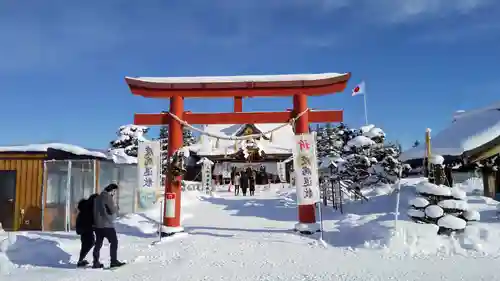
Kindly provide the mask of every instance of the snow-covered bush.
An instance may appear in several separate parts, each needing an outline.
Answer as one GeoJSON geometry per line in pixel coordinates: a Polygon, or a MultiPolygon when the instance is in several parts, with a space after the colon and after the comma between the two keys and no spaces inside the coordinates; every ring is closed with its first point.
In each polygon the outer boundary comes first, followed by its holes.
{"type": "Polygon", "coordinates": [[[116,140],[110,142],[111,146],[110,150],[123,149],[126,154],[130,156],[137,157],[138,151],[138,145],[139,141],[146,141],[144,135],[149,131],[148,127],[130,124],[126,125],[120,127],[117,133],[118,137],[116,140]]]}
{"type": "Polygon", "coordinates": [[[438,234],[444,234],[448,235],[454,232],[460,232],[464,230],[468,222],[473,221],[478,221],[480,217],[478,212],[474,210],[470,210],[466,201],[466,193],[457,188],[452,188],[442,185],[439,186],[435,184],[424,181],[416,185],[416,189],[417,197],[409,201],[410,208],[407,213],[412,220],[419,223],[428,223],[437,224],[439,228],[438,234]]]}
{"type": "Polygon", "coordinates": [[[320,160],[320,164],[328,162],[333,162],[328,159],[343,159],[343,161],[335,161],[334,170],[335,177],[341,180],[353,182],[360,186],[365,186],[380,183],[396,183],[400,170],[404,168],[398,158],[401,152],[400,146],[393,144],[389,144],[384,141],[386,136],[383,130],[372,125],[363,126],[359,129],[350,129],[346,124],[341,124],[336,127],[327,124],[325,128],[317,128],[317,149],[320,160]]]}

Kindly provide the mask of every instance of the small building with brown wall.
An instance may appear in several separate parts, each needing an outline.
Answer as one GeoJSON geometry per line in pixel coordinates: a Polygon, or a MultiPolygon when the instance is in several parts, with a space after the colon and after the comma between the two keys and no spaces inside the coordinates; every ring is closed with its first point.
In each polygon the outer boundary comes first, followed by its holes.
{"type": "Polygon", "coordinates": [[[24,230],[69,230],[73,228],[76,216],[76,206],[79,200],[99,191],[100,186],[116,181],[116,176],[113,170],[114,163],[106,153],[98,151],[91,151],[77,146],[57,143],[21,146],[0,147],[0,222],[3,229],[11,231],[24,230]],[[101,166],[109,168],[104,170],[101,166]]]}

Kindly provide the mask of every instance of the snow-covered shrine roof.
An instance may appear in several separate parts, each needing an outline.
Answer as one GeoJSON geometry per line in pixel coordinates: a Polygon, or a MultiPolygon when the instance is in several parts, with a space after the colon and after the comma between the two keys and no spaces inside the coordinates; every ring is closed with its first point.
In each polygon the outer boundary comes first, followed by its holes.
{"type": "Polygon", "coordinates": [[[14,146],[4,146],[0,147],[0,152],[46,152],[50,149],[59,150],[70,153],[76,155],[88,156],[92,157],[103,158],[109,158],[105,153],[98,151],[92,151],[75,145],[59,143],[47,143],[45,144],[34,144],[14,146]]]}
{"type": "Polygon", "coordinates": [[[263,82],[295,82],[306,81],[325,80],[341,78],[349,74],[347,73],[323,73],[319,74],[291,74],[269,75],[254,75],[232,76],[204,76],[182,77],[126,77],[127,81],[133,83],[138,82],[166,84],[186,84],[209,83],[249,83],[256,82],[254,83],[263,82]]]}
{"type": "MultiPolygon", "coordinates": [[[[459,156],[476,149],[500,137],[500,102],[486,107],[469,111],[461,111],[456,113],[452,124],[431,138],[431,153],[446,156],[459,156]]],[[[415,159],[420,159],[424,157],[425,149],[425,144],[417,147],[409,149],[401,154],[400,159],[404,161],[415,159]]]]}
{"type": "MultiPolygon", "coordinates": [[[[279,129],[270,134],[264,136],[268,139],[263,138],[257,140],[259,148],[267,154],[281,154],[288,155],[292,153],[294,142],[294,133],[291,125],[287,125],[279,129]]],[[[241,148],[240,141],[219,139],[213,138],[202,134],[198,142],[188,147],[189,150],[194,152],[199,155],[213,156],[218,155],[229,155],[238,152],[241,148]]],[[[204,131],[218,136],[236,136],[240,130],[249,124],[240,125],[228,124],[215,124],[213,125],[207,125],[204,127],[204,131]]],[[[272,124],[253,124],[260,132],[266,132],[274,129],[284,124],[272,124]]]]}

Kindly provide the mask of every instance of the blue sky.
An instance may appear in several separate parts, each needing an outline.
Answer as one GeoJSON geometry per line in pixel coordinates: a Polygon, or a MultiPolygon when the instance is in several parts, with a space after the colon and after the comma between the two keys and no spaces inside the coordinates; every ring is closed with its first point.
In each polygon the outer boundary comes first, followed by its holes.
{"type": "MultiPolygon", "coordinates": [[[[367,83],[369,121],[384,129],[390,139],[397,139],[406,146],[423,136],[426,126],[438,130],[446,126],[455,110],[479,107],[498,100],[500,93],[500,2],[496,0],[190,0],[168,0],[44,1],[34,0],[16,1],[0,0],[0,75],[2,132],[0,144],[5,145],[55,141],[76,144],[92,148],[106,148],[119,126],[133,122],[133,112],[158,112],[168,108],[168,100],[155,100],[132,96],[123,80],[124,76],[180,76],[352,72],[352,78],[345,93],[310,99],[310,107],[322,109],[345,109],[345,123],[358,128],[364,122],[362,97],[350,97],[350,89],[363,78],[367,83]]],[[[195,112],[219,112],[232,110],[232,101],[228,99],[216,100],[186,100],[186,109],[195,112]]],[[[291,106],[291,98],[244,100],[244,111],[283,110],[291,106]]],[[[149,136],[154,136],[158,130],[152,130],[149,136]]]]}

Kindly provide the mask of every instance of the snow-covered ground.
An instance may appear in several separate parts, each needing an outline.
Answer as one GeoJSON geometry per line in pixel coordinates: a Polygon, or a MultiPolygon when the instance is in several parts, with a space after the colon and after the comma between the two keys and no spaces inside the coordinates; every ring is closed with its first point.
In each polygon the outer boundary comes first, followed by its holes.
{"type": "MultiPolygon", "coordinates": [[[[500,221],[496,219],[496,201],[479,196],[468,196],[468,204],[480,212],[482,221],[469,226],[466,233],[452,237],[437,236],[434,226],[414,223],[407,219],[408,199],[414,197],[414,184],[421,179],[408,179],[403,183],[398,231],[394,234],[394,214],[396,203],[396,196],[391,186],[381,187],[366,192],[370,202],[359,201],[346,203],[343,215],[333,211],[330,206],[323,209],[326,248],[317,242],[318,235],[301,236],[291,230],[296,222],[297,214],[294,190],[274,184],[269,188],[260,187],[255,197],[236,197],[222,187],[215,197],[208,197],[196,191],[183,192],[183,222],[187,233],[164,239],[163,243],[151,246],[155,240],[156,222],[161,212],[158,207],[145,213],[129,215],[120,219],[117,226],[120,241],[119,257],[131,263],[115,271],[76,269],[74,265],[80,247],[78,237],[72,233],[20,232],[9,240],[13,242],[9,247],[5,241],[0,249],[1,281],[44,280],[56,281],[69,280],[104,280],[108,281],[147,280],[288,280],[500,280],[495,271],[500,253],[500,221]]],[[[106,245],[102,251],[103,261],[107,262],[108,254],[106,245]]],[[[460,186],[468,191],[473,190],[471,186],[460,186]]],[[[0,240],[8,238],[5,233],[0,235],[0,240]]]]}

